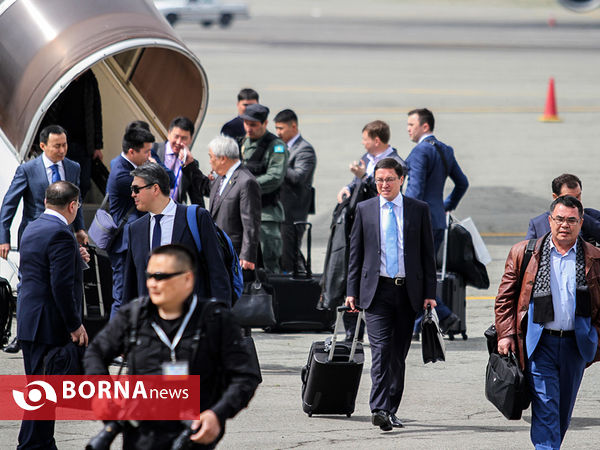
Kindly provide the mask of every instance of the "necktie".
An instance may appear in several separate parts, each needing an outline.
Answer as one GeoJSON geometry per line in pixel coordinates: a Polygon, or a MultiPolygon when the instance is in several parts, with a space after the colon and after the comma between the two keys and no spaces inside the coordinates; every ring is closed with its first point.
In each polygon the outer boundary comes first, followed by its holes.
{"type": "Polygon", "coordinates": [[[161,241],[162,233],[160,222],[163,216],[162,214],[157,214],[154,216],[155,222],[155,223],[153,231],[151,249],[153,249],[160,246],[161,245],[161,241]]]}
{"type": "Polygon", "coordinates": [[[390,277],[395,277],[398,272],[398,231],[396,219],[393,208],[393,202],[387,202],[386,205],[389,209],[387,227],[385,231],[386,266],[387,272],[390,277]]]}
{"type": "Polygon", "coordinates": [[[52,180],[51,178],[52,183],[54,183],[61,180],[58,165],[56,164],[54,164],[50,166],[52,173],[52,180]]]}

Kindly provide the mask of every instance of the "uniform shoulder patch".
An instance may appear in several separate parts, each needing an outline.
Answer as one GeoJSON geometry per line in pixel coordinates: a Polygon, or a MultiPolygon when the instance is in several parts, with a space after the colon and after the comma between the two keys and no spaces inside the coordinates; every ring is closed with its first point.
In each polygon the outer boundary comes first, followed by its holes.
{"type": "Polygon", "coordinates": [[[283,153],[285,152],[285,148],[284,145],[278,144],[279,145],[275,145],[274,148],[273,152],[276,153],[283,153]]]}

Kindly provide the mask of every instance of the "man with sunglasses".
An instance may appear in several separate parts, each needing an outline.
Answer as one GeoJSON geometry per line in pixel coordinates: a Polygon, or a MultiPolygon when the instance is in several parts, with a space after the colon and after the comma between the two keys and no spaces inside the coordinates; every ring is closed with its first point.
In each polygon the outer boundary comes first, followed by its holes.
{"type": "Polygon", "coordinates": [[[164,169],[156,163],[149,162],[131,171],[132,180],[130,190],[130,195],[139,214],[149,212],[130,224],[127,233],[128,248],[124,270],[123,304],[139,296],[146,295],[147,291],[144,275],[151,250],[159,246],[174,243],[182,244],[193,251],[199,264],[198,274],[196,278],[194,291],[199,297],[206,298],[214,297],[229,302],[231,298],[231,285],[212,218],[208,211],[203,208],[197,208],[198,227],[202,246],[202,254],[199,253],[187,223],[187,206],[175,203],[170,197],[169,177],[164,169]]]}
{"type": "MultiPolygon", "coordinates": [[[[228,307],[222,303],[205,301],[194,293],[195,279],[198,272],[195,257],[188,247],[172,244],[155,248],[150,257],[144,277],[148,295],[122,306],[115,318],[96,336],[86,353],[84,363],[87,375],[109,374],[106,362],[127,351],[128,374],[160,375],[171,374],[177,371],[178,375],[200,375],[200,416],[192,424],[192,429],[200,429],[191,435],[192,444],[185,448],[202,449],[213,448],[224,434],[226,420],[233,417],[248,404],[256,389],[259,379],[248,352],[242,345],[241,330],[234,320],[228,307]],[[136,323],[138,341],[145,344],[126,347],[133,321],[134,309],[138,310],[136,323]]],[[[177,421],[140,421],[137,427],[126,424],[123,433],[123,449],[168,449],[186,426],[177,421]]]]}
{"type": "Polygon", "coordinates": [[[600,250],[583,240],[579,235],[583,221],[583,206],[574,196],[557,197],[551,205],[549,218],[550,234],[538,239],[522,279],[520,274],[525,251],[528,241],[519,242],[510,250],[495,304],[495,323],[498,335],[498,352],[502,354],[515,353],[522,369],[526,372],[532,397],[531,439],[536,449],[559,449],[570,422],[572,412],[585,367],[600,358],[598,339],[600,327],[600,250]]]}
{"type": "Polygon", "coordinates": [[[108,252],[113,274],[113,301],[111,314],[112,318],[121,305],[125,261],[128,247],[128,231],[129,225],[143,214],[136,210],[134,202],[131,196],[131,184],[133,177],[129,174],[135,168],[142,165],[149,160],[154,136],[147,130],[137,127],[128,127],[123,138],[122,147],[122,153],[111,162],[111,171],[107,183],[107,193],[109,201],[109,211],[115,223],[125,222],[122,232],[115,236],[112,246],[108,252]]]}

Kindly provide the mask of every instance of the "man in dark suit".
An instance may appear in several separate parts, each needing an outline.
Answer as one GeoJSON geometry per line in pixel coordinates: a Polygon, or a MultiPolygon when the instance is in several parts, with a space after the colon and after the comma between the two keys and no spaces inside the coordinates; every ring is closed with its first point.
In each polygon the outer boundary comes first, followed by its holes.
{"type": "Polygon", "coordinates": [[[376,120],[365,125],[362,131],[362,143],[366,151],[359,161],[353,161],[350,165],[350,170],[355,176],[351,183],[340,190],[337,196],[338,203],[341,203],[345,197],[350,197],[356,188],[363,182],[367,183],[373,193],[377,191],[373,178],[374,168],[378,161],[388,157],[396,159],[402,166],[405,171],[407,166],[404,160],[398,155],[396,150],[389,143],[391,135],[390,128],[386,122],[380,120],[376,120]]]}
{"type": "MultiPolygon", "coordinates": [[[[45,198],[46,209],[40,217],[29,224],[23,233],[20,255],[21,290],[17,313],[17,332],[23,351],[24,368],[27,375],[42,375],[45,371],[45,357],[53,348],[65,346],[71,340],[79,346],[87,346],[88,337],[82,322],[82,274],[83,266],[79,246],[69,226],[75,220],[79,207],[80,192],[77,186],[66,181],[59,181],[52,184],[46,189],[45,198]]],[[[37,448],[56,449],[54,438],[54,421],[41,421],[23,420],[19,436],[19,449],[37,448]]]]}
{"type": "Polygon", "coordinates": [[[214,223],[208,211],[198,207],[198,225],[202,247],[202,254],[199,253],[188,225],[185,205],[177,205],[169,196],[169,179],[165,170],[156,163],[147,163],[131,171],[132,180],[130,190],[138,212],[146,214],[129,225],[127,233],[128,246],[124,273],[123,302],[126,303],[137,297],[147,294],[145,272],[151,250],[157,246],[175,243],[181,244],[194,250],[199,262],[199,274],[196,278],[196,286],[195,291],[199,297],[206,298],[214,297],[230,302],[232,296],[229,275],[224,262],[214,223]]]}
{"type": "MultiPolygon", "coordinates": [[[[53,182],[60,180],[66,180],[79,186],[80,178],[80,168],[79,164],[65,157],[68,148],[66,132],[62,127],[55,125],[46,126],[41,132],[39,144],[43,151],[42,155],[18,167],[10,186],[5,195],[0,212],[0,257],[7,259],[11,244],[10,228],[20,201],[23,199],[23,215],[18,231],[18,245],[20,245],[21,237],[26,226],[41,215],[44,210],[44,196],[46,188],[53,182]]],[[[79,210],[73,224],[78,242],[82,244],[87,243],[88,239],[84,226],[82,214],[79,210]]],[[[3,351],[10,353],[17,353],[20,348],[16,337],[3,351]]]]}
{"type": "Polygon", "coordinates": [[[122,153],[111,161],[111,171],[107,184],[107,193],[109,201],[109,211],[114,221],[119,226],[123,220],[125,224],[121,232],[116,236],[108,253],[113,273],[113,301],[111,313],[112,318],[121,305],[125,262],[129,244],[128,239],[128,226],[142,215],[135,207],[134,201],[131,195],[131,185],[133,178],[130,172],[149,160],[154,136],[148,131],[142,128],[135,127],[127,128],[123,139],[122,153]]]}
{"type": "MultiPolygon", "coordinates": [[[[566,195],[572,196],[581,202],[582,186],[581,180],[577,176],[570,174],[563,174],[552,180],[552,196],[553,200],[566,195]]],[[[581,236],[585,240],[593,244],[600,243],[600,211],[590,208],[585,208],[583,217],[584,219],[581,229],[581,236]]],[[[550,231],[549,217],[550,213],[547,211],[530,220],[525,240],[541,238],[550,231]]]]}
{"type": "Polygon", "coordinates": [[[298,118],[294,111],[287,109],[278,113],[274,118],[276,133],[288,146],[289,156],[286,174],[281,190],[281,201],[284,209],[285,217],[284,221],[281,225],[282,245],[281,267],[284,272],[292,272],[294,268],[294,258],[298,257],[296,263],[299,271],[305,271],[304,259],[300,250],[304,229],[293,226],[295,221],[306,221],[310,211],[314,212],[314,191],[312,187],[314,174],[317,160],[315,152],[311,144],[306,141],[300,134],[298,128],[298,118]]]}
{"type": "Polygon", "coordinates": [[[372,355],[370,404],[373,424],[385,431],[404,426],[396,416],[404,388],[405,359],[409,350],[416,313],[430,305],[435,308],[436,274],[429,209],[426,203],[403,196],[400,191],[404,179],[402,167],[395,159],[387,158],[377,163],[374,173],[376,185],[380,195],[358,204],[354,223],[351,231],[346,304],[354,311],[357,305],[364,309],[372,355]]]}
{"type": "Polygon", "coordinates": [[[261,194],[259,185],[255,178],[249,170],[240,163],[238,146],[232,138],[224,136],[220,136],[213,139],[209,144],[209,155],[211,168],[219,176],[214,180],[210,193],[210,213],[218,226],[228,234],[239,257],[242,270],[254,270],[257,259],[260,236],[261,214],[261,194]]]}
{"type": "Polygon", "coordinates": [[[468,181],[455,158],[453,149],[436,139],[433,133],[435,124],[434,115],[426,108],[413,110],[408,113],[407,129],[410,139],[417,144],[412,150],[406,161],[409,168],[409,176],[405,196],[424,201],[429,205],[433,230],[435,252],[437,252],[443,241],[444,231],[446,224],[445,212],[455,210],[468,188],[468,181]],[[444,201],[443,196],[445,181],[449,176],[456,186],[444,201]]]}
{"type": "Polygon", "coordinates": [[[203,175],[199,168],[198,162],[193,158],[189,145],[191,144],[194,131],[194,123],[186,117],[177,117],[171,121],[166,142],[154,144],[153,149],[158,157],[168,169],[172,171],[175,177],[170,196],[176,203],[186,203],[188,199],[190,203],[199,205],[204,208],[204,195],[208,193],[210,188],[208,178],[203,175]]]}
{"type": "Polygon", "coordinates": [[[244,126],[244,121],[240,116],[245,113],[246,107],[251,104],[257,104],[259,101],[259,94],[254,90],[250,88],[243,88],[237,95],[237,105],[238,116],[237,116],[228,122],[224,124],[221,130],[221,134],[231,137],[237,142],[240,147],[246,135],[246,132],[244,126]]]}

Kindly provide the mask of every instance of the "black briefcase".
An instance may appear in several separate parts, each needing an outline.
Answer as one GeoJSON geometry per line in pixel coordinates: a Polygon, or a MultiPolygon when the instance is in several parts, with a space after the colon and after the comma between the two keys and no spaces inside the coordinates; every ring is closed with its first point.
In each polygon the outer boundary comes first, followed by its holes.
{"type": "Polygon", "coordinates": [[[517,420],[521,419],[523,410],[527,409],[531,401],[531,398],[526,378],[519,366],[516,357],[511,351],[508,355],[500,355],[496,353],[491,353],[486,370],[485,394],[487,399],[509,420],[517,420]]]}

